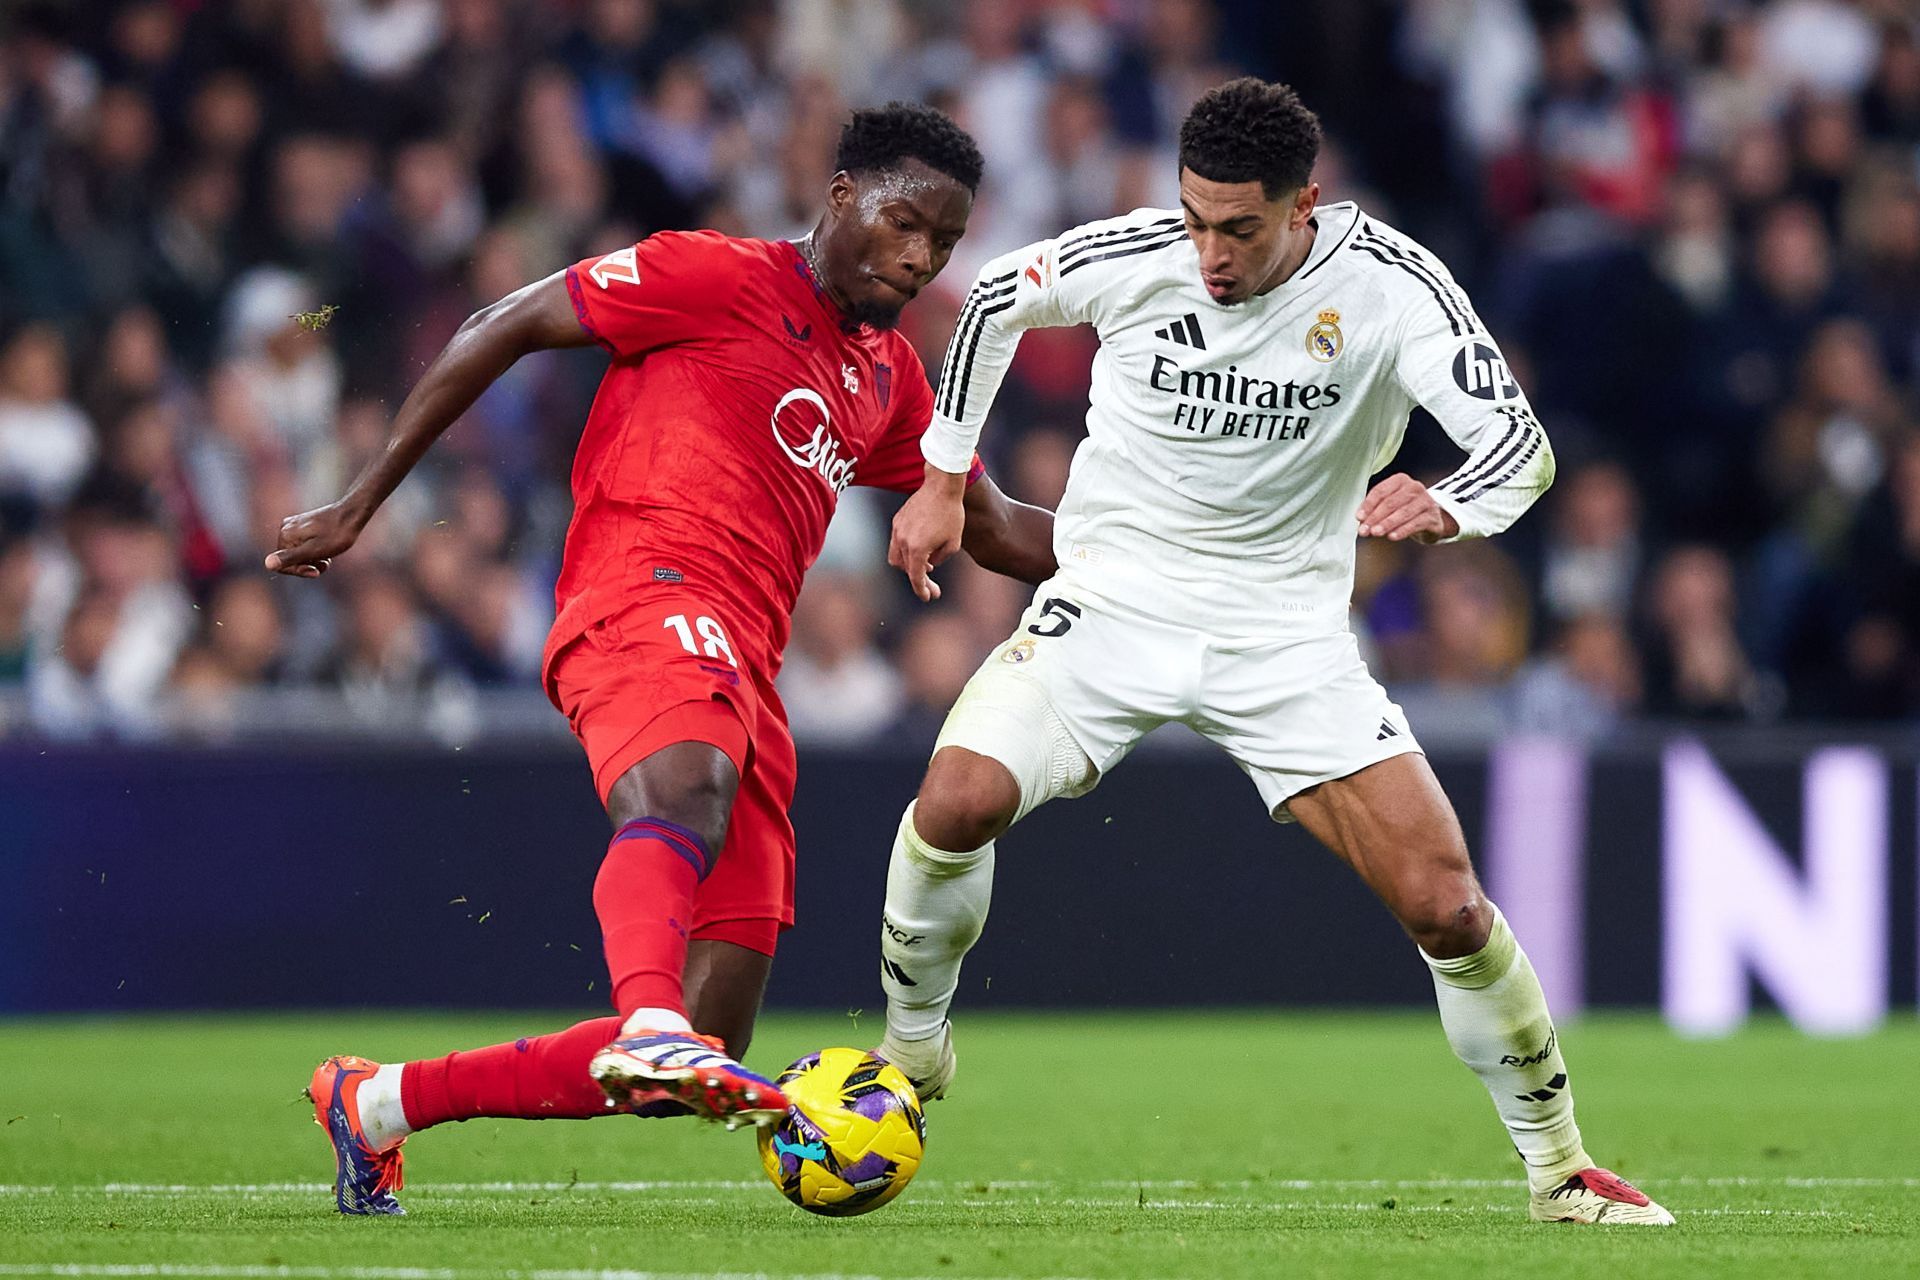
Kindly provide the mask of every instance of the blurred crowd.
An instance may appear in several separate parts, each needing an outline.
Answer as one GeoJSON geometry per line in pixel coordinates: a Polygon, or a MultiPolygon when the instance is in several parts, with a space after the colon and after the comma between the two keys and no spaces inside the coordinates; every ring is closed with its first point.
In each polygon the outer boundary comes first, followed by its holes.
{"type": "MultiPolygon", "coordinates": [[[[1327,125],[1323,200],[1355,199],[1441,253],[1475,297],[1557,443],[1561,479],[1537,510],[1499,541],[1435,549],[1363,545],[1353,625],[1424,737],[1534,729],[1598,736],[1638,719],[1915,721],[1920,704],[1920,20],[1902,0],[311,0],[16,0],[0,12],[0,736],[209,736],[286,728],[293,705],[369,731],[421,723],[470,734],[476,706],[539,700],[534,680],[568,508],[567,462],[605,359],[593,348],[524,359],[443,440],[348,556],[318,583],[262,573],[281,517],[332,499],[375,449],[411,381],[470,311],[534,278],[667,226],[782,238],[812,225],[847,108],[902,97],[940,104],[977,136],[989,166],[969,235],[939,286],[907,312],[906,330],[935,370],[961,294],[983,260],[1081,221],[1176,199],[1175,133],[1196,94],[1243,71],[1293,82],[1327,125]]],[[[888,498],[851,489],[802,601],[781,686],[802,739],[854,744],[896,734],[927,740],[972,668],[1015,624],[1024,590],[957,562],[940,606],[919,607],[883,565],[888,498]]],[[[1082,430],[1093,336],[1073,330],[1029,334],[987,434],[989,467],[1014,496],[1051,505],[1082,430]]],[[[1434,480],[1460,457],[1431,421],[1416,422],[1397,467],[1434,480]]]]}

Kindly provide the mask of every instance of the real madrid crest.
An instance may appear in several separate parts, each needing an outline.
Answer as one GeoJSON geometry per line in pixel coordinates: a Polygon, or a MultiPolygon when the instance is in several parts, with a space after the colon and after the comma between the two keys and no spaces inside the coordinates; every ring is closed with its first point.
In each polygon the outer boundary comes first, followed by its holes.
{"type": "Polygon", "coordinates": [[[1307,331],[1306,348],[1309,355],[1316,360],[1325,363],[1333,361],[1342,351],[1343,339],[1339,324],[1342,315],[1336,309],[1328,309],[1318,312],[1318,322],[1307,331]]]}
{"type": "Polygon", "coordinates": [[[1001,660],[1006,663],[1019,664],[1027,661],[1034,655],[1034,641],[1024,639],[1011,646],[1002,653],[1001,660]]]}

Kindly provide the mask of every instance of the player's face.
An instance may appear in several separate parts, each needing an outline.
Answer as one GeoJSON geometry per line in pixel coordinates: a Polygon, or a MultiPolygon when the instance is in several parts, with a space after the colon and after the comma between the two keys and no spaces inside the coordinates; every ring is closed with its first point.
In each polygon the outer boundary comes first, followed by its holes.
{"type": "Polygon", "coordinates": [[[827,288],[852,319],[881,328],[893,327],[902,308],[943,269],[966,229],[973,198],[964,185],[920,162],[909,158],[893,169],[857,175],[837,173],[829,188],[829,219],[819,239],[819,263],[827,288]]]}
{"type": "Polygon", "coordinates": [[[1320,189],[1312,182],[1297,191],[1268,198],[1260,181],[1229,183],[1208,180],[1183,167],[1180,184],[1186,229],[1198,252],[1203,285],[1216,303],[1233,306],[1278,286],[1299,264],[1311,243],[1310,221],[1320,189]]]}

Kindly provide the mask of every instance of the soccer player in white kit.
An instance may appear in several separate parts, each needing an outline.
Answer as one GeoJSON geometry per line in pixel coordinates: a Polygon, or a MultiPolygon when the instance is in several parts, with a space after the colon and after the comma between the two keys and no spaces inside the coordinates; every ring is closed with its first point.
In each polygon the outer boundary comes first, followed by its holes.
{"type": "Polygon", "coordinates": [[[997,837],[1042,802],[1087,793],[1151,728],[1178,720],[1221,746],[1249,776],[1276,821],[1298,821],[1351,866],[1394,914],[1432,970],[1443,1028],[1457,1056],[1482,1079],[1527,1168],[1535,1220],[1669,1225],[1673,1216],[1585,1154],[1549,1009],[1529,960],[1475,877],[1460,826],[1402,713],[1368,672],[1347,624],[1357,536],[1436,542],[1498,534],[1532,504],[1554,477],[1552,448],[1496,345],[1447,269],[1421,247],[1350,203],[1321,206],[1311,176],[1320,126],[1290,88],[1245,78],[1207,93],[1182,124],[1179,210],[1138,210],[1008,254],[985,266],[959,315],[924,444],[928,479],[896,519],[891,557],[929,598],[928,569],[960,546],[963,483],[984,420],[1023,329],[1090,323],[1099,335],[1087,429],[1055,520],[1058,574],[1042,586],[1014,634],[984,661],[953,708],[892,850],[882,941],[888,1029],[881,1048],[931,1099],[944,1092],[956,1068],[948,1014],[962,959],[985,925],[997,837]],[[1425,406],[1470,456],[1432,489],[1401,473],[1368,487],[1366,481],[1395,455],[1413,405],[1425,406]]]}

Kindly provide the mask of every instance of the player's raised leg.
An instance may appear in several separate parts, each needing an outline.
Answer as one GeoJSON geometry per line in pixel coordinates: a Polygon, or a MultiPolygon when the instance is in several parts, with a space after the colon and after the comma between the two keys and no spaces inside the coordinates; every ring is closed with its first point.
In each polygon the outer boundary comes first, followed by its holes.
{"type": "MultiPolygon", "coordinates": [[[[414,1132],[441,1124],[479,1118],[588,1119],[625,1112],[660,1117],[691,1114],[691,1109],[664,1098],[640,1105],[616,1106],[589,1072],[589,1062],[622,1033],[619,1016],[587,1020],[564,1030],[407,1063],[382,1064],[349,1055],[330,1058],[316,1070],[308,1092],[316,1107],[316,1121],[327,1131],[336,1151],[336,1203],[343,1214],[403,1214],[394,1192],[403,1187],[403,1143],[414,1132]]],[[[729,941],[703,937],[689,943],[685,985],[689,1021],[737,1059],[745,1053],[771,967],[771,954],[729,941]]],[[[775,931],[777,922],[760,922],[768,935],[775,931]]]]}
{"type": "Polygon", "coordinates": [[[1150,627],[1143,636],[1055,580],[1043,586],[1012,636],[974,673],[943,724],[927,774],[896,835],[889,868],[882,935],[882,983],[887,999],[887,1032],[878,1052],[901,1067],[926,1101],[944,1094],[957,1066],[947,1017],[963,958],[981,934],[990,904],[996,838],[1049,799],[1083,796],[1100,781],[1094,757],[1115,764],[1146,732],[1177,713],[1179,678],[1166,678],[1192,652],[1150,627]]]}
{"type": "Polygon", "coordinates": [[[785,1112],[785,1098],[771,1082],[739,1065],[770,967],[778,920],[728,922],[757,926],[736,938],[693,941],[695,896],[725,846],[747,740],[733,709],[710,701],[651,721],[652,734],[685,733],[692,737],[653,749],[645,734],[632,737],[626,753],[646,752],[629,766],[617,752],[605,760],[619,780],[606,790],[607,808],[616,826],[593,893],[619,1016],[588,1020],[564,1031],[403,1064],[376,1064],[360,1058],[331,1058],[317,1070],[309,1091],[336,1153],[336,1201],[342,1213],[397,1213],[404,1140],[417,1130],[474,1117],[581,1119],[627,1110],[656,1116],[689,1112],[730,1123],[769,1123],[785,1112]],[[689,986],[699,999],[689,1020],[689,986]]]}
{"type": "Polygon", "coordinates": [[[1544,993],[1524,952],[1497,908],[1486,898],[1473,871],[1457,819],[1424,755],[1398,755],[1293,795],[1288,807],[1296,819],[1358,872],[1415,941],[1432,971],[1443,1028],[1456,1054],[1484,1083],[1527,1169],[1535,1220],[1665,1225],[1672,1214],[1587,1157],[1575,1119],[1571,1088],[1544,993]]]}
{"type": "Polygon", "coordinates": [[[965,954],[981,936],[991,900],[995,839],[1011,825],[1020,807],[1020,788],[1007,768],[995,759],[949,745],[937,751],[917,797],[902,816],[890,859],[882,931],[882,983],[887,999],[887,1031],[878,1051],[904,1071],[924,1102],[943,1096],[957,1065],[947,1018],[965,954]]]}
{"type": "Polygon", "coordinates": [[[335,1203],[343,1215],[404,1213],[393,1193],[403,1187],[403,1144],[413,1132],[444,1123],[483,1117],[540,1119],[559,1118],[584,1119],[613,1113],[613,1106],[587,1072],[588,1061],[620,1030],[618,1017],[585,1021],[563,1031],[411,1062],[382,1064],[354,1056],[330,1057],[316,1069],[308,1090],[318,1123],[327,1131],[336,1155],[335,1203]]]}
{"type": "Polygon", "coordinates": [[[689,730],[723,742],[683,741],[650,754],[624,772],[608,793],[607,807],[617,829],[593,891],[622,1027],[589,1064],[590,1073],[611,1100],[631,1107],[669,1100],[729,1125],[774,1123],[786,1110],[786,1100],[772,1082],[744,1068],[719,1037],[697,1033],[687,1017],[684,982],[696,895],[723,849],[747,745],[744,728],[726,703],[712,702],[684,707],[689,730]],[[712,722],[694,731],[695,717],[712,722]]]}

